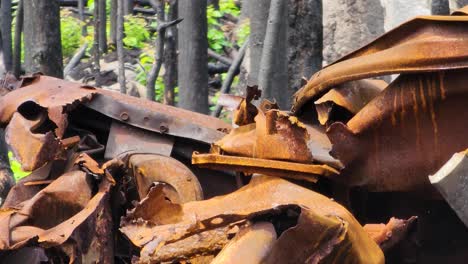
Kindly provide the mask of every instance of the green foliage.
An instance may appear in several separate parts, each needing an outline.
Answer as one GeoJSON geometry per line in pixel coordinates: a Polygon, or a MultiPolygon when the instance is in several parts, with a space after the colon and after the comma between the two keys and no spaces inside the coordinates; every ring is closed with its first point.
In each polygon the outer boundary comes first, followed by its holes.
{"type": "MultiPolygon", "coordinates": [[[[136,81],[145,86],[146,86],[147,82],[146,78],[149,71],[151,70],[154,60],[152,55],[146,52],[144,52],[140,55],[139,59],[139,63],[140,67],[138,69],[137,67],[137,72],[136,81]]],[[[155,100],[158,102],[162,102],[164,97],[164,85],[163,78],[162,76],[158,76],[154,89],[155,89],[155,100]]]]}
{"type": "Polygon", "coordinates": [[[130,48],[144,48],[144,42],[150,39],[151,36],[149,31],[147,29],[145,20],[141,18],[131,16],[127,16],[124,23],[125,36],[124,41],[124,45],[130,48]]]}
{"type": "Polygon", "coordinates": [[[212,5],[208,6],[207,11],[207,16],[208,30],[207,34],[208,42],[210,48],[217,52],[222,52],[225,47],[231,47],[232,45],[226,37],[219,21],[224,15],[228,14],[237,17],[240,13],[239,9],[233,0],[221,0],[219,4],[219,10],[216,10],[212,5]]]}
{"type": "Polygon", "coordinates": [[[62,52],[64,57],[68,57],[73,55],[76,50],[80,47],[81,37],[81,27],[82,23],[80,20],[73,17],[68,13],[62,11],[61,18],[61,25],[60,23],[61,30],[61,34],[62,52]]]}
{"type": "Polygon", "coordinates": [[[8,153],[9,163],[10,161],[10,167],[13,173],[16,182],[23,178],[31,174],[31,172],[22,170],[21,165],[14,157],[13,153],[10,150],[8,153]]]}

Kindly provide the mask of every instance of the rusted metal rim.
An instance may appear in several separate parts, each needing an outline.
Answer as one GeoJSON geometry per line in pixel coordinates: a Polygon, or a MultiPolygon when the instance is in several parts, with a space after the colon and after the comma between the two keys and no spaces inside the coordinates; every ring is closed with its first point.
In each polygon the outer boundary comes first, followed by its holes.
{"type": "Polygon", "coordinates": [[[346,56],[315,74],[304,87],[295,94],[292,112],[298,113],[308,101],[317,99],[335,86],[345,82],[367,78],[399,73],[406,73],[427,72],[454,69],[468,68],[468,16],[443,16],[437,17],[425,16],[416,18],[405,23],[377,39],[368,45],[346,56]]]}
{"type": "Polygon", "coordinates": [[[322,165],[306,164],[282,161],[243,157],[221,155],[215,154],[201,154],[194,152],[192,156],[192,163],[201,167],[206,167],[214,169],[239,171],[246,173],[256,173],[292,179],[305,180],[311,182],[317,182],[317,176],[322,176],[329,177],[339,175],[339,171],[327,165],[322,165]]]}

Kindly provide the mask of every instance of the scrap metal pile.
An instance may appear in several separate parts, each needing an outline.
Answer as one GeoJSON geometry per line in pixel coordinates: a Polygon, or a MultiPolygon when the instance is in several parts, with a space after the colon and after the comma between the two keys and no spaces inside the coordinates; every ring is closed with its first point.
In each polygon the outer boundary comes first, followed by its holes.
{"type": "Polygon", "coordinates": [[[468,18],[463,9],[450,16],[416,18],[318,72],[296,93],[292,112],[280,111],[275,103],[266,100],[256,103],[262,92],[256,87],[248,87],[245,98],[228,97],[230,101],[240,100],[233,113],[233,127],[217,119],[188,111],[50,77],[38,75],[4,81],[1,86],[12,91],[0,98],[0,123],[5,128],[6,142],[23,169],[32,173],[18,182],[9,192],[0,210],[0,263],[36,263],[46,261],[55,263],[332,263],[464,263],[468,257],[468,212],[467,207],[468,149],[468,18]],[[367,79],[392,74],[400,74],[389,86],[384,81],[367,79]]]}

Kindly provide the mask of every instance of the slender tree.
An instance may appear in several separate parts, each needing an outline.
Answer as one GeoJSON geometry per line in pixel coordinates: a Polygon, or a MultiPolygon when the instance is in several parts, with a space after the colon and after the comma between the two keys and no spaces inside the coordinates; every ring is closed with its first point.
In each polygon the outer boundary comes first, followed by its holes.
{"type": "Polygon", "coordinates": [[[118,80],[120,87],[120,92],[124,94],[126,94],[126,83],[124,63],[124,49],[123,45],[124,31],[124,2],[127,0],[118,0],[117,11],[117,30],[116,35],[117,39],[116,43],[117,47],[117,51],[119,68],[118,80]]]}
{"type": "Polygon", "coordinates": [[[208,46],[207,37],[207,23],[206,16],[207,0],[192,0],[188,1],[178,1],[178,9],[179,15],[185,20],[179,25],[178,44],[179,49],[178,64],[179,98],[179,106],[183,108],[198,112],[207,114],[209,112],[208,95],[208,80],[207,57],[207,50],[208,46]]]}
{"type": "Polygon", "coordinates": [[[117,41],[117,4],[118,6],[117,0],[111,0],[110,5],[110,43],[114,44],[115,45],[117,41]]]}
{"type": "Polygon", "coordinates": [[[22,52],[21,44],[23,27],[24,17],[24,0],[19,0],[17,9],[16,18],[15,28],[14,47],[13,68],[13,72],[15,76],[15,77],[19,77],[21,73],[21,50],[22,52]]]}
{"type": "Polygon", "coordinates": [[[83,24],[81,28],[82,32],[82,36],[86,36],[87,34],[87,29],[85,21],[84,10],[84,8],[87,2],[87,0],[78,0],[78,6],[79,18],[82,22],[83,24]]]}
{"type": "Polygon", "coordinates": [[[276,100],[278,104],[281,108],[285,108],[288,104],[289,99],[284,94],[288,85],[287,58],[287,52],[283,52],[287,50],[287,23],[287,12],[288,8],[287,1],[281,0],[272,0],[270,6],[267,28],[262,53],[258,83],[259,87],[263,90],[262,97],[272,100],[276,100]]]}
{"type": "Polygon", "coordinates": [[[47,75],[63,78],[63,68],[60,25],[60,6],[58,0],[28,0],[24,2],[24,33],[25,55],[25,65],[26,71],[30,73],[39,71],[47,75]]]}
{"type": "Polygon", "coordinates": [[[11,10],[12,6],[12,0],[2,0],[0,9],[1,23],[1,32],[3,52],[3,60],[4,66],[6,71],[12,71],[13,67],[12,41],[12,34],[11,30],[12,26],[12,14],[11,10]]]}
{"type": "Polygon", "coordinates": [[[258,85],[258,74],[259,72],[263,46],[267,24],[270,4],[270,0],[246,0],[243,8],[247,17],[249,17],[250,21],[250,27],[251,31],[249,45],[249,67],[247,81],[248,85],[258,85]]]}
{"type": "Polygon", "coordinates": [[[108,48],[107,45],[107,21],[106,4],[106,0],[100,0],[98,1],[99,7],[99,14],[98,18],[99,20],[99,49],[102,54],[107,53],[108,48]]]}
{"type": "MultiPolygon", "coordinates": [[[[166,34],[165,42],[164,63],[164,88],[165,86],[164,95],[164,104],[174,105],[174,100],[175,96],[174,91],[177,84],[177,36],[178,32],[177,27],[168,27],[166,34]]],[[[177,0],[169,0],[169,9],[166,15],[166,21],[173,21],[178,18],[177,5],[177,0]]]]}
{"type": "Polygon", "coordinates": [[[133,14],[134,2],[134,0],[125,0],[124,3],[124,15],[129,15],[133,14]]]}
{"type": "Polygon", "coordinates": [[[156,13],[158,26],[158,35],[155,44],[155,54],[153,63],[152,68],[148,74],[147,78],[146,93],[146,97],[148,100],[155,101],[155,84],[159,74],[162,64],[164,47],[165,29],[161,27],[164,22],[165,10],[164,0],[150,0],[150,4],[151,3],[156,13]]]}
{"type": "Polygon", "coordinates": [[[100,12],[100,6],[102,5],[99,3],[106,0],[95,0],[94,12],[93,16],[94,22],[94,35],[93,50],[94,66],[94,70],[96,78],[97,78],[100,73],[100,29],[101,29],[99,16],[100,12]]]}

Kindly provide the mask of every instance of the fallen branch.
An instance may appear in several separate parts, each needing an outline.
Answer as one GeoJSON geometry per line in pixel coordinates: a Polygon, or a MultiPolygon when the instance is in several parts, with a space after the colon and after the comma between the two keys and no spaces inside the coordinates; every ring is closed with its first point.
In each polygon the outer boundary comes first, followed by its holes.
{"type": "MultiPolygon", "coordinates": [[[[240,49],[235,59],[231,65],[229,69],[226,77],[221,88],[220,93],[223,94],[229,93],[234,78],[239,70],[241,64],[243,60],[248,43],[249,39],[247,39],[240,49]]],[[[212,116],[219,117],[220,113],[221,113],[222,107],[221,105],[217,104],[215,110],[212,114],[212,116]]]]}
{"type": "Polygon", "coordinates": [[[81,46],[81,47],[73,56],[71,60],[69,62],[64,69],[64,77],[68,76],[71,71],[75,67],[78,65],[85,53],[88,46],[88,44],[86,43],[81,46]]]}
{"type": "Polygon", "coordinates": [[[230,59],[221,55],[220,55],[214,51],[210,49],[208,49],[208,56],[219,61],[219,62],[223,63],[227,65],[232,65],[233,61],[230,59]]]}

